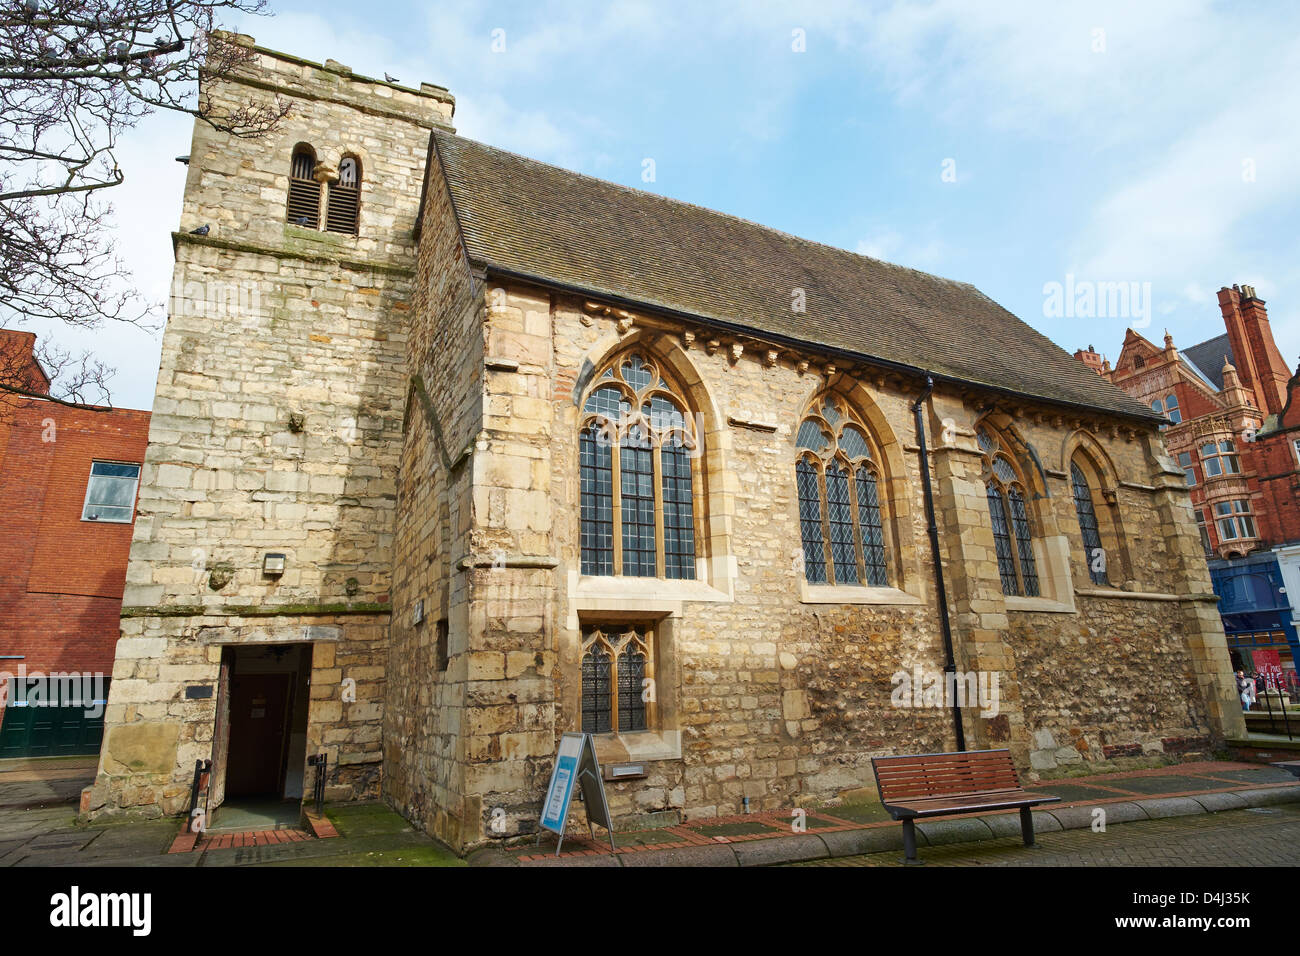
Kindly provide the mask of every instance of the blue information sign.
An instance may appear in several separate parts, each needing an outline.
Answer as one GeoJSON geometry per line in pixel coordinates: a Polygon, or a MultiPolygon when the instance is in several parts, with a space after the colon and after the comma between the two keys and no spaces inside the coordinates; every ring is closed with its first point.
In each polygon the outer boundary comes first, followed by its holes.
{"type": "Polygon", "coordinates": [[[569,808],[575,788],[580,788],[585,807],[589,828],[594,839],[594,824],[599,823],[609,832],[611,851],[614,850],[611,821],[592,736],[586,733],[570,732],[562,736],[540,816],[538,844],[541,839],[541,830],[550,830],[558,835],[556,854],[561,850],[569,808]]]}

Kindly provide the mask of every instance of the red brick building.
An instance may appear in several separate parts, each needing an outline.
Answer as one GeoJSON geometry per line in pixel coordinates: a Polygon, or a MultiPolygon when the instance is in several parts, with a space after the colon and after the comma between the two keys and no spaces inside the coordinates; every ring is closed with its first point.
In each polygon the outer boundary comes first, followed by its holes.
{"type": "Polygon", "coordinates": [[[1293,375],[1275,344],[1265,305],[1251,286],[1221,288],[1217,296],[1226,331],[1221,335],[1179,351],[1167,331],[1160,347],[1130,328],[1114,368],[1091,348],[1074,353],[1081,362],[1170,420],[1164,430],[1166,447],[1185,473],[1235,665],[1249,673],[1277,676],[1294,691],[1297,687],[1295,661],[1300,655],[1297,635],[1300,577],[1300,373],[1293,375]]]}
{"type": "MultiPolygon", "coordinates": [[[[147,443],[150,412],[126,409],[71,407],[52,400],[4,391],[0,393],[0,571],[0,672],[6,675],[70,673],[111,675],[134,516],[139,472],[147,443]]],[[[94,725],[83,725],[63,707],[30,708],[20,715],[22,692],[13,684],[7,719],[0,723],[0,757],[42,753],[94,752],[94,725]]],[[[5,376],[29,392],[48,394],[50,381],[32,354],[35,336],[0,329],[0,352],[7,368],[24,374],[5,376]]]]}

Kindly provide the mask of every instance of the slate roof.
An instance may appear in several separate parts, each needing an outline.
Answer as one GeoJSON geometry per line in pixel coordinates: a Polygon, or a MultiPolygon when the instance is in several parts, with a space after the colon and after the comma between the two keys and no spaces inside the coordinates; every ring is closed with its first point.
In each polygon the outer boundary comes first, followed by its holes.
{"type": "Polygon", "coordinates": [[[1216,337],[1188,348],[1179,350],[1180,355],[1191,364],[1220,391],[1223,389],[1223,369],[1225,355],[1234,366],[1235,360],[1228,333],[1216,337]]]}
{"type": "Polygon", "coordinates": [[[789,235],[733,216],[571,172],[436,130],[433,135],[471,263],[608,298],[689,315],[709,324],[746,330],[931,372],[938,378],[989,386],[1024,395],[1152,420],[1159,417],[969,284],[946,279],[789,235]],[[805,290],[806,313],[791,310],[794,289],[805,290]]]}

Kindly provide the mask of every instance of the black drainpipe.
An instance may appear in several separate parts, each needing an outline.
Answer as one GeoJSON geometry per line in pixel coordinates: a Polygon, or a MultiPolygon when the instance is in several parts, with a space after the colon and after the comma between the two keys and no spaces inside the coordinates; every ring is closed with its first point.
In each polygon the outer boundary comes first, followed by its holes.
{"type": "MultiPolygon", "coordinates": [[[[945,692],[948,687],[955,687],[956,669],[945,582],[942,567],[938,532],[931,483],[922,407],[931,394],[934,386],[933,378],[927,373],[924,390],[912,406],[919,448],[921,476],[936,585],[945,656],[945,692]]],[[[958,751],[966,751],[966,747],[960,707],[954,692],[952,705],[954,724],[958,751]]]]}

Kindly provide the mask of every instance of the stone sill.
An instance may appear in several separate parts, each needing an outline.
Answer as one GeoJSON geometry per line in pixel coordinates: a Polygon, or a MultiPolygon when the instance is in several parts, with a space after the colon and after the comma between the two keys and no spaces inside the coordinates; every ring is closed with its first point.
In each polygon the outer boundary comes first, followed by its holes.
{"type": "Polygon", "coordinates": [[[806,581],[801,581],[800,602],[806,604],[886,605],[913,606],[924,604],[921,598],[896,588],[880,587],[808,585],[806,581]]]}
{"type": "Polygon", "coordinates": [[[1034,598],[1011,595],[1005,597],[1007,611],[1012,612],[1072,613],[1076,613],[1076,608],[1072,605],[1043,598],[1034,598]]]}
{"type": "Polygon", "coordinates": [[[1152,592],[1138,592],[1115,589],[1087,589],[1075,588],[1075,594],[1086,597],[1127,600],[1174,602],[1193,601],[1200,601],[1217,603],[1218,597],[1212,594],[1189,594],[1183,595],[1152,592]]]}
{"type": "Polygon", "coordinates": [[[581,576],[571,596],[582,610],[599,610],[634,609],[629,602],[688,602],[732,603],[732,597],[700,581],[612,576],[581,576]]]}
{"type": "Polygon", "coordinates": [[[619,763],[645,761],[680,760],[682,756],[681,749],[681,732],[677,730],[653,731],[648,730],[622,734],[610,733],[593,735],[598,760],[602,766],[619,763]]]}

